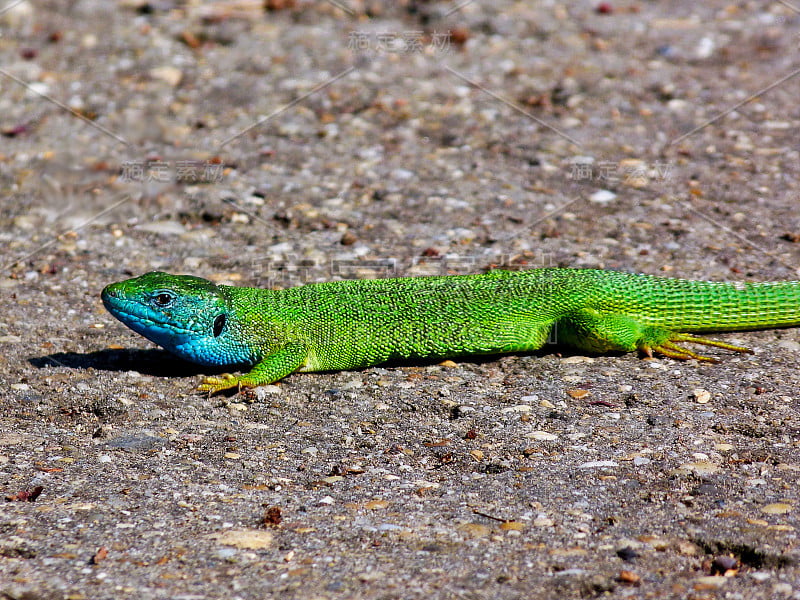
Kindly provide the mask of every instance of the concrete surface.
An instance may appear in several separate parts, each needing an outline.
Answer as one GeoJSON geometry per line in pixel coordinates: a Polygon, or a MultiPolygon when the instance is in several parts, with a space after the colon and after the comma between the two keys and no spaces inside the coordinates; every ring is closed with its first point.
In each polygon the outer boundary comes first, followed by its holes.
{"type": "Polygon", "coordinates": [[[583,357],[551,345],[532,355],[292,376],[251,396],[207,397],[192,392],[204,369],[176,360],[115,322],[102,308],[98,292],[111,281],[154,269],[187,272],[238,285],[284,286],[335,278],[479,272],[489,267],[588,266],[718,280],[799,279],[798,159],[800,14],[789,2],[295,2],[8,1],[0,14],[0,225],[3,313],[0,319],[0,513],[0,598],[19,600],[267,598],[474,599],[625,598],[800,598],[798,531],[800,460],[800,331],[791,329],[719,336],[754,348],[752,357],[721,352],[718,366],[626,355],[583,357]]]}

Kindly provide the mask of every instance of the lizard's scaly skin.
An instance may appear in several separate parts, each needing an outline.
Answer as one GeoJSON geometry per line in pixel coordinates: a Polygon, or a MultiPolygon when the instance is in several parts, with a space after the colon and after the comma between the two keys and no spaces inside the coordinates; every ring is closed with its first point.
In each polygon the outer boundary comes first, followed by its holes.
{"type": "Polygon", "coordinates": [[[127,326],[180,357],[205,365],[247,365],[253,368],[242,376],[225,375],[206,378],[198,388],[211,393],[234,387],[249,387],[274,382],[295,371],[337,370],[369,366],[395,359],[438,358],[537,350],[549,339],[590,352],[629,351],[656,352],[673,358],[711,360],[679,345],[675,342],[699,343],[744,352],[748,349],[694,336],[688,332],[714,332],[800,326],[800,282],[734,283],[695,281],[590,269],[540,269],[518,272],[494,271],[481,275],[338,281],[307,285],[278,291],[217,285],[205,279],[154,272],[107,286],[101,294],[106,308],[127,326]]]}

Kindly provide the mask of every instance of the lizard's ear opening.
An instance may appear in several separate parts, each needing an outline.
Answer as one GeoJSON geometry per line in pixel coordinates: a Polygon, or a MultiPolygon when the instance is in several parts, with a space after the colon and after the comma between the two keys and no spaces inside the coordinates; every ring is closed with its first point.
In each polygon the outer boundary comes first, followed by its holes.
{"type": "Polygon", "coordinates": [[[218,337],[222,332],[225,326],[227,319],[225,314],[219,314],[215,319],[213,325],[213,333],[214,337],[218,337]]]}

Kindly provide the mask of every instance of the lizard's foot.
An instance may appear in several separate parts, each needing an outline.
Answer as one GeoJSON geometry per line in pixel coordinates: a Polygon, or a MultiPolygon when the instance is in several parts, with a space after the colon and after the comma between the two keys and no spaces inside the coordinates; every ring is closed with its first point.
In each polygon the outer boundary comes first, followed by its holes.
{"type": "Polygon", "coordinates": [[[639,348],[651,358],[654,352],[673,359],[684,360],[694,359],[696,360],[714,363],[718,362],[717,358],[700,355],[674,342],[684,342],[722,348],[737,352],[754,354],[752,350],[746,347],[738,346],[715,340],[691,335],[683,333],[674,333],[670,335],[669,339],[653,345],[643,345],[639,348]]]}
{"type": "Polygon", "coordinates": [[[207,392],[209,396],[221,391],[234,388],[241,389],[242,384],[238,376],[228,373],[224,373],[218,376],[209,376],[204,378],[197,387],[197,390],[203,392],[207,392]]]}

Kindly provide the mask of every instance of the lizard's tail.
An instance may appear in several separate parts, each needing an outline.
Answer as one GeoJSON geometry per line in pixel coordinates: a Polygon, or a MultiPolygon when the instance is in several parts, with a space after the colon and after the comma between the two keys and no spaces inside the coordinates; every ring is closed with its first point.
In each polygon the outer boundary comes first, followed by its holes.
{"type": "Polygon", "coordinates": [[[711,282],[661,278],[650,276],[633,276],[634,280],[629,280],[628,294],[622,301],[646,322],[677,331],[692,332],[735,331],[794,326],[800,325],[800,281],[752,283],[711,282]]]}

